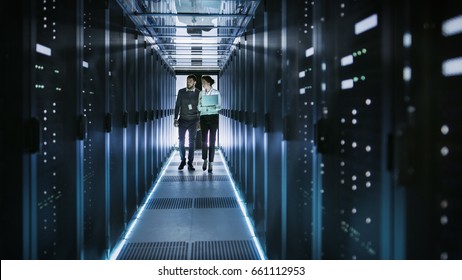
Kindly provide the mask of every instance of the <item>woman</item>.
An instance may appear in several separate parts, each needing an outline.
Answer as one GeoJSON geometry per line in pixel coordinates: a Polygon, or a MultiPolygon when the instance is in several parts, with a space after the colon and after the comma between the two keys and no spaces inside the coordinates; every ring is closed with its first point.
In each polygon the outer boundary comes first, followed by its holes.
{"type": "Polygon", "coordinates": [[[221,99],[220,92],[212,87],[215,82],[210,76],[202,76],[201,80],[203,89],[199,94],[198,109],[200,113],[200,124],[202,140],[202,159],[204,160],[202,168],[205,172],[208,168],[208,172],[211,173],[213,169],[213,165],[215,150],[216,133],[218,128],[219,122],[218,112],[221,108],[221,99]],[[216,98],[209,98],[213,95],[216,95],[216,98]]]}

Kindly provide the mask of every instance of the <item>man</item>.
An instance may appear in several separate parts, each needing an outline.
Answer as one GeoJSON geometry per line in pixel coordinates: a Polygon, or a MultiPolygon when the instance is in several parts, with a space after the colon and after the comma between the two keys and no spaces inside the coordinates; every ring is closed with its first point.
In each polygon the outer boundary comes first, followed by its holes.
{"type": "Polygon", "coordinates": [[[199,119],[199,116],[197,108],[198,102],[198,98],[200,90],[195,88],[195,86],[197,79],[195,75],[187,75],[187,84],[186,88],[180,89],[177,96],[175,108],[174,125],[179,128],[179,147],[181,162],[178,169],[182,171],[186,163],[185,139],[186,131],[188,131],[189,140],[188,159],[187,166],[188,164],[188,170],[194,171],[195,169],[193,166],[194,154],[195,148],[196,130],[199,119]]]}

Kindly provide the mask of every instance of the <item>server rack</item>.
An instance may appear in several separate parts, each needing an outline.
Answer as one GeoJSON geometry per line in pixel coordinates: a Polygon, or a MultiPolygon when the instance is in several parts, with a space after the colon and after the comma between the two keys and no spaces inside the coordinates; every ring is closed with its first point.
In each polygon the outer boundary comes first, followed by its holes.
{"type": "Polygon", "coordinates": [[[107,97],[108,86],[106,82],[106,75],[109,71],[109,67],[106,52],[106,28],[108,20],[108,11],[105,6],[88,0],[84,5],[83,64],[83,110],[87,121],[87,136],[84,140],[84,194],[84,237],[84,259],[104,259],[106,247],[106,238],[108,231],[106,227],[106,202],[109,182],[107,177],[98,174],[106,174],[106,138],[110,123],[106,123],[106,117],[110,116],[105,106],[107,97]]]}
{"type": "Polygon", "coordinates": [[[253,29],[247,29],[247,52],[240,50],[229,64],[221,72],[220,79],[227,82],[227,91],[245,95],[252,103],[252,125],[246,124],[247,138],[253,141],[245,146],[244,158],[254,167],[243,172],[239,142],[244,141],[235,129],[242,106],[239,99],[231,99],[225,111],[227,132],[235,137],[224,147],[235,177],[240,183],[255,222],[257,234],[270,258],[357,259],[443,259],[460,258],[460,217],[460,194],[456,186],[460,180],[457,170],[459,128],[453,121],[459,116],[460,101],[455,93],[460,85],[460,52],[456,47],[460,40],[460,6],[454,2],[408,1],[398,4],[361,1],[283,1],[279,3],[263,2],[256,11],[253,29]],[[236,82],[233,77],[242,77],[242,73],[252,75],[252,87],[242,86],[247,80],[236,82]],[[273,48],[282,50],[280,58],[273,54],[273,48]],[[279,140],[282,144],[280,154],[275,147],[279,140]],[[275,93],[281,91],[280,103],[275,93]],[[413,9],[418,5],[424,9],[413,9]]]}
{"type": "Polygon", "coordinates": [[[5,117],[11,114],[15,123],[2,128],[2,144],[11,147],[2,158],[2,178],[13,183],[12,188],[2,188],[2,220],[7,229],[2,240],[2,259],[106,259],[121,237],[133,215],[141,204],[172,148],[172,135],[165,123],[170,124],[174,92],[174,73],[155,53],[139,34],[116,1],[22,1],[11,3],[2,12],[9,23],[15,23],[11,33],[13,40],[6,47],[5,65],[12,65],[5,79],[5,91],[11,94],[1,94],[5,117]],[[159,112],[155,118],[153,112],[154,108],[159,112]],[[156,135],[158,141],[150,136],[156,135]]]}

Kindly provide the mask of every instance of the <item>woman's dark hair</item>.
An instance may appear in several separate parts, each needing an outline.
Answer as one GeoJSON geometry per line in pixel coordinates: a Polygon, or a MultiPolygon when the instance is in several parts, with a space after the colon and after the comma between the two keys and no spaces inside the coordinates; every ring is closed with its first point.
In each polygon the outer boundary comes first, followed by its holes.
{"type": "Polygon", "coordinates": [[[210,76],[206,75],[204,76],[203,76],[200,78],[206,81],[212,86],[215,82],[210,76]]]}
{"type": "Polygon", "coordinates": [[[193,74],[191,74],[187,76],[187,79],[192,79],[196,82],[197,81],[197,77],[193,74]]]}

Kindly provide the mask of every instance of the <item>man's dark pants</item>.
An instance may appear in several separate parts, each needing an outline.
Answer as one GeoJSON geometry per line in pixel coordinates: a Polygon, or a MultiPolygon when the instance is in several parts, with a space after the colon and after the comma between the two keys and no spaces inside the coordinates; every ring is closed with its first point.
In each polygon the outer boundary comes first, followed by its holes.
{"type": "Polygon", "coordinates": [[[179,147],[180,157],[182,161],[186,161],[185,154],[186,151],[185,146],[185,139],[186,131],[188,131],[189,140],[188,157],[188,162],[192,163],[194,158],[195,142],[196,136],[197,124],[198,120],[182,120],[180,117],[178,128],[179,126],[179,147]]]}

